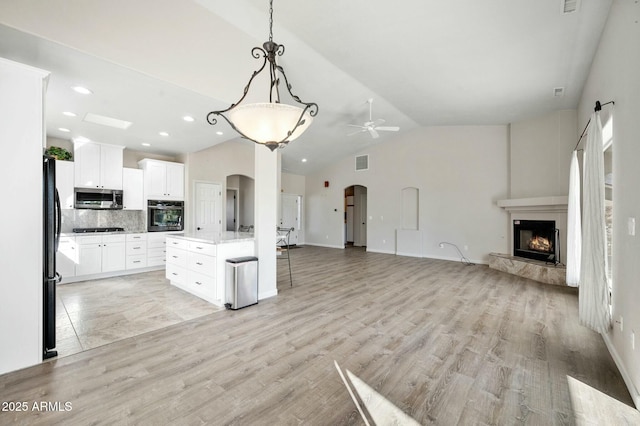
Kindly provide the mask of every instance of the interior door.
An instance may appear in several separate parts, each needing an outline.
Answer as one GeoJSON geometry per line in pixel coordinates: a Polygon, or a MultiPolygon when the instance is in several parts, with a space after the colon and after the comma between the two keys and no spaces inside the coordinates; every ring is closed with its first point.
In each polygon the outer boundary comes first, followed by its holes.
{"type": "Polygon", "coordinates": [[[205,182],[196,182],[194,194],[194,225],[196,234],[201,233],[214,233],[218,234],[222,231],[221,216],[221,207],[222,201],[220,184],[205,182]]]}
{"type": "Polygon", "coordinates": [[[358,237],[358,241],[353,243],[354,245],[361,246],[367,246],[367,193],[361,193],[358,198],[359,213],[359,221],[357,225],[359,228],[358,237]]]}
{"type": "Polygon", "coordinates": [[[293,231],[291,232],[289,241],[290,245],[294,245],[298,243],[300,224],[300,206],[301,198],[299,195],[289,194],[281,194],[281,214],[280,227],[287,228],[293,228],[293,231]]]}
{"type": "Polygon", "coordinates": [[[227,189],[226,194],[226,231],[237,231],[238,227],[237,225],[238,207],[238,198],[237,189],[227,189]]]}

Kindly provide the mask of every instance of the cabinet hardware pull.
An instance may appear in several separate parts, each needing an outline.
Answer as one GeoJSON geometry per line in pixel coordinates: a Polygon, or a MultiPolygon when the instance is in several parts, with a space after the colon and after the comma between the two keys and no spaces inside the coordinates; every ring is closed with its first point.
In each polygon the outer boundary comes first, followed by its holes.
{"type": "Polygon", "coordinates": [[[132,263],[139,263],[142,261],[137,260],[139,261],[135,261],[132,263]]]}
{"type": "Polygon", "coordinates": [[[178,258],[178,256],[173,255],[172,257],[174,258],[178,258]]]}
{"type": "Polygon", "coordinates": [[[173,273],[171,274],[177,276],[178,274],[177,273],[173,273]]]}
{"type": "Polygon", "coordinates": [[[203,264],[200,262],[196,262],[196,264],[201,266],[203,264]]]}
{"type": "Polygon", "coordinates": [[[199,246],[195,247],[200,250],[204,249],[202,248],[204,247],[197,247],[199,246]]]}
{"type": "Polygon", "coordinates": [[[195,283],[198,285],[202,285],[202,283],[197,281],[195,283]]]}

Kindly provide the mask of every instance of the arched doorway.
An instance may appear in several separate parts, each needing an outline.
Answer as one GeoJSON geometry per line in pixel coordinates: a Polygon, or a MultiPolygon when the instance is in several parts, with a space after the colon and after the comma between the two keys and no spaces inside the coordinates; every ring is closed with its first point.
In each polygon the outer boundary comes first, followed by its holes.
{"type": "Polygon", "coordinates": [[[353,185],[345,188],[344,193],[344,243],[345,247],[366,247],[367,243],[367,187],[359,185],[353,185]]]}
{"type": "Polygon", "coordinates": [[[254,178],[236,174],[227,176],[226,184],[225,209],[226,222],[225,229],[228,231],[233,231],[253,229],[254,223],[254,178]]]}

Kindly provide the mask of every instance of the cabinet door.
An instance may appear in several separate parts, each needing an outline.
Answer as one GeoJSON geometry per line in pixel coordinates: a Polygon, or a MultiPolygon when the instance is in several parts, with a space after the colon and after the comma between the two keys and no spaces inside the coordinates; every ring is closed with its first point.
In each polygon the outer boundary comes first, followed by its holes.
{"type": "Polygon", "coordinates": [[[74,162],[66,161],[56,161],[56,185],[59,195],[62,209],[74,209],[74,162]]]}
{"type": "Polygon", "coordinates": [[[126,269],[126,248],[124,242],[102,243],[102,272],[108,272],[124,270],[126,269]]]}
{"type": "Polygon", "coordinates": [[[174,199],[178,199],[182,200],[184,197],[184,164],[166,164],[166,195],[174,199]]]}
{"type": "Polygon", "coordinates": [[[123,168],[123,205],[125,210],[143,210],[144,206],[143,195],[143,179],[144,173],[141,169],[123,168]]]}
{"type": "Polygon", "coordinates": [[[62,283],[64,283],[66,278],[72,277],[76,275],[77,252],[76,247],[76,240],[72,237],[61,237],[58,249],[56,256],[56,270],[62,277],[62,283]]]}
{"type": "Polygon", "coordinates": [[[96,274],[102,272],[102,248],[100,243],[92,243],[90,244],[81,244],[77,245],[78,253],[78,263],[76,266],[76,275],[79,276],[83,275],[96,274]]]}
{"type": "Polygon", "coordinates": [[[146,183],[146,199],[162,199],[166,197],[166,166],[162,163],[149,162],[146,166],[144,178],[146,183]]]}
{"type": "Polygon", "coordinates": [[[75,155],[74,168],[75,173],[74,175],[75,187],[92,188],[100,188],[100,176],[101,154],[101,148],[99,144],[91,143],[76,143],[74,146],[74,157],[75,155]]]}
{"type": "Polygon", "coordinates": [[[123,148],[118,146],[104,145],[100,145],[101,150],[100,163],[100,179],[102,188],[123,190],[123,148]]]}

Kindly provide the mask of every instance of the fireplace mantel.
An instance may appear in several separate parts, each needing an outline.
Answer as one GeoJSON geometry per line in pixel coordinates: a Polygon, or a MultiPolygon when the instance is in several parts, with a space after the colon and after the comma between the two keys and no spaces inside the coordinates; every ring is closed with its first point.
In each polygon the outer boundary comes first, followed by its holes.
{"type": "Polygon", "coordinates": [[[545,197],[525,198],[498,200],[497,205],[509,212],[525,212],[548,213],[566,213],[568,204],[568,196],[549,196],[545,197]]]}

